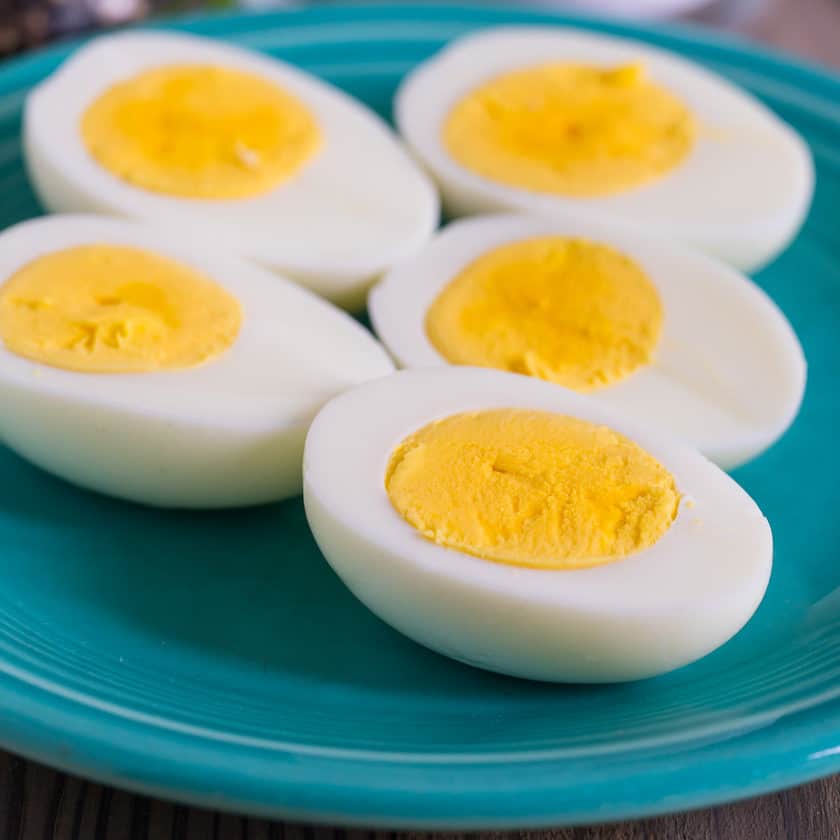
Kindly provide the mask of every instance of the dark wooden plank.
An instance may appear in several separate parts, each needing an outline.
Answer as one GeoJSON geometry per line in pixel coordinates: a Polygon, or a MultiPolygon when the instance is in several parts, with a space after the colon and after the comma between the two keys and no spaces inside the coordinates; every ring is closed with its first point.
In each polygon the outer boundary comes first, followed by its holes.
{"type": "Polygon", "coordinates": [[[813,794],[806,796],[800,795],[801,788],[782,792],[778,797],[781,808],[785,816],[785,824],[789,829],[789,837],[793,840],[807,840],[814,837],[829,837],[835,840],[840,837],[840,775],[831,779],[824,779],[808,787],[813,790],[813,794]],[[819,802],[821,807],[813,807],[814,802],[819,802]]]}
{"type": "Polygon", "coordinates": [[[23,822],[25,795],[25,772],[26,764],[22,759],[6,754],[0,754],[0,835],[4,838],[17,838],[20,834],[23,822]]]}
{"type": "Polygon", "coordinates": [[[84,800],[86,793],[87,783],[75,777],[68,777],[62,774],[57,774],[61,781],[60,796],[53,823],[53,833],[54,837],[69,838],[78,837],[79,827],[84,800]]]}
{"type": "Polygon", "coordinates": [[[180,840],[184,836],[180,831],[176,817],[176,806],[167,802],[151,801],[149,811],[148,838],[163,838],[175,840],[180,840]]]}

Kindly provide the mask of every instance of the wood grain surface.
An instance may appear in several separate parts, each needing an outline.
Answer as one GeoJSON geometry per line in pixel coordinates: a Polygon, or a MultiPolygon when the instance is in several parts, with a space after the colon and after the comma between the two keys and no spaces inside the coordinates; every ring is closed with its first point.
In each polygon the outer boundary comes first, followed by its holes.
{"type": "MultiPolygon", "coordinates": [[[[332,829],[278,823],[217,813],[137,796],[63,774],[0,751],[0,840],[221,840],[420,840],[433,835],[332,829]]],[[[525,840],[646,840],[650,838],[674,838],[678,840],[840,840],[840,775],[783,792],[712,809],[620,824],[504,834],[482,834],[482,839],[516,837],[525,840]]],[[[744,25],[744,34],[840,68],[840,0],[771,0],[762,15],[744,25]]],[[[436,838],[457,838],[465,835],[440,833],[436,838]]]]}

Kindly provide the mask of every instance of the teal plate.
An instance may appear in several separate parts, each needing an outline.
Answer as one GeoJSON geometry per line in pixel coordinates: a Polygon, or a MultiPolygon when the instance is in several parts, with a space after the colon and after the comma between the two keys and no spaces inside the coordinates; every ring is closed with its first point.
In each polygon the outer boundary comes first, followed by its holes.
{"type": "MultiPolygon", "coordinates": [[[[790,251],[756,278],[792,319],[810,361],[810,383],[800,418],[780,444],[735,476],[757,500],[772,522],[778,550],[768,596],[747,628],[725,647],[695,665],[652,681],[608,687],[566,687],[517,681],[461,666],[415,645],[381,623],[356,602],[329,569],[308,533],[301,501],[220,514],[186,514],[150,510],[76,490],[0,449],[0,742],[13,751],[117,785],[206,805],[291,818],[372,825],[493,827],[597,821],[688,808],[771,790],[840,770],[840,518],[837,513],[840,286],[840,80],[770,54],[690,30],[638,28],[575,18],[576,25],[643,38],[695,59],[750,89],[799,129],[811,145],[819,170],[816,202],[803,232],[790,251]]],[[[498,8],[420,4],[320,7],[303,11],[193,18],[172,25],[266,51],[328,78],[387,115],[394,90],[402,75],[454,37],[477,27],[514,22],[571,22],[550,14],[498,8]]],[[[18,138],[23,97],[71,51],[63,46],[0,67],[0,220],[5,225],[40,213],[24,175],[18,138]]]]}

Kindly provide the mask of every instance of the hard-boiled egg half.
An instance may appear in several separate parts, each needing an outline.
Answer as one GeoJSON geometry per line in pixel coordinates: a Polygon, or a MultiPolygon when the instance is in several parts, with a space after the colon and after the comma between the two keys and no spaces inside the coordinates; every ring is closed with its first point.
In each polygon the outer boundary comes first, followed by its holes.
{"type": "Polygon", "coordinates": [[[455,215],[510,209],[549,214],[573,212],[578,218],[599,218],[692,244],[748,271],[768,261],[788,243],[801,225],[811,200],[814,177],[810,151],[795,132],[754,98],[699,66],[648,44],[565,28],[521,27],[487,30],[456,41],[410,74],[397,95],[396,114],[400,131],[438,181],[448,213],[455,215]]]}
{"type": "Polygon", "coordinates": [[[175,33],[131,33],[99,38],[77,52],[28,96],[24,127],[27,164],[38,194],[47,208],[56,212],[96,212],[130,217],[170,229],[201,229],[207,240],[301,282],[323,295],[350,308],[360,305],[367,285],[388,266],[416,250],[436,226],[438,211],[436,192],[382,121],[360,103],[331,86],[287,64],[216,41],[175,33]]]}
{"type": "Polygon", "coordinates": [[[123,498],[160,506],[211,507],[253,504],[282,498],[300,492],[303,442],[310,421],[324,402],[340,391],[394,369],[385,352],[369,333],[345,313],[279,276],[209,248],[201,230],[190,228],[168,237],[129,222],[88,217],[56,216],[21,224],[0,234],[0,436],[9,447],[48,471],[80,485],[123,498]]]}
{"type": "Polygon", "coordinates": [[[698,453],[655,429],[633,424],[604,405],[542,381],[497,371],[469,368],[404,371],[349,391],[328,403],[309,429],[304,456],[304,498],[309,524],[327,560],[356,596],[380,617],[411,638],[456,659],[491,670],[534,679],[595,682],[637,679],[664,672],[696,660],[725,642],[748,621],[764,594],[771,570],[772,538],[769,525],[751,498],[721,470],[698,453]]]}
{"type": "Polygon", "coordinates": [[[700,253],[599,223],[520,216],[493,215],[458,221],[439,233],[419,255],[392,270],[370,294],[369,310],[376,332],[403,367],[449,364],[476,365],[526,374],[591,394],[591,399],[646,425],[657,425],[688,441],[726,469],[744,462],[771,445],[795,419],[803,394],[807,370],[800,344],[783,314],[764,292],[733,268],[700,253]]]}

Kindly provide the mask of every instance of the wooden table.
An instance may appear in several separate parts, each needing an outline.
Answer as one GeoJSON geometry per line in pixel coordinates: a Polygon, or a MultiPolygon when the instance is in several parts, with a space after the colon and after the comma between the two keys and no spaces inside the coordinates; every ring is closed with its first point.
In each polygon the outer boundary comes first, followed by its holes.
{"type": "MultiPolygon", "coordinates": [[[[316,828],[224,815],[136,796],[69,776],[0,751],[0,840],[144,840],[369,840],[396,840],[393,833],[316,828]]],[[[840,775],[791,790],[722,807],[652,819],[611,825],[528,833],[528,840],[642,840],[646,838],[675,838],[691,840],[840,840],[840,775]]],[[[764,14],[746,28],[747,35],[840,68],[840,0],[773,0],[764,14]]],[[[418,840],[423,834],[404,834],[399,838],[418,840]]]]}

